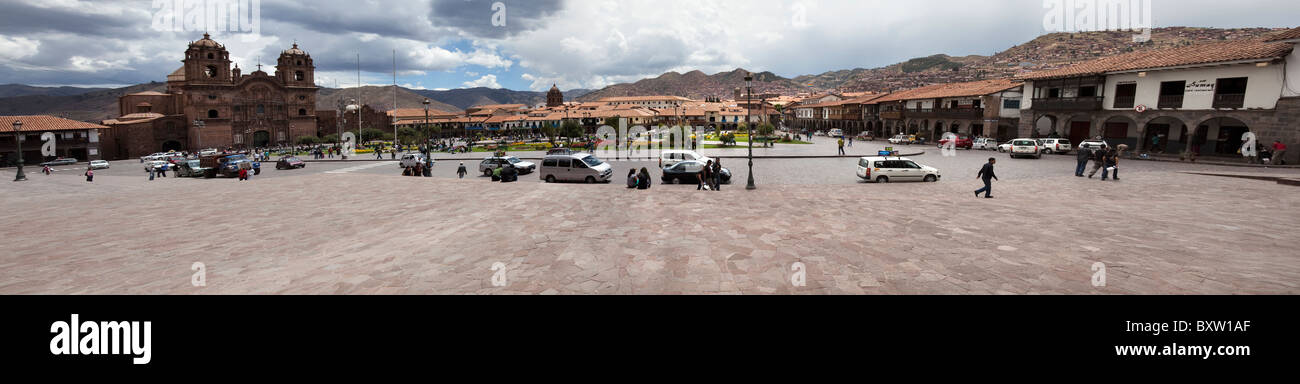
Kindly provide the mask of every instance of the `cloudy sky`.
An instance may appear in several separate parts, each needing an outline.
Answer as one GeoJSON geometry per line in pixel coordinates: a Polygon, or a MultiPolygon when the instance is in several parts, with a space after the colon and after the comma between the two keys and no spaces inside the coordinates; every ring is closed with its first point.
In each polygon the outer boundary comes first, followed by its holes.
{"type": "MultiPolygon", "coordinates": [[[[594,88],[656,76],[668,71],[717,73],[741,67],[790,77],[833,70],[878,67],[933,53],[989,55],[1044,34],[1045,0],[792,0],[351,0],[0,0],[0,83],[47,85],[115,86],[162,80],[179,66],[187,43],[209,30],[247,74],[260,62],[273,66],[276,57],[296,41],[316,59],[318,83],[323,86],[356,86],[359,54],[362,84],[391,84],[395,50],[399,83],[410,88],[443,89],[483,86],[521,90],[544,90],[557,83],[563,89],[594,88]],[[246,14],[202,12],[203,5],[244,4],[258,12],[246,14]]],[[[1149,0],[1155,26],[1249,27],[1296,27],[1300,3],[1293,0],[1149,0]]]]}

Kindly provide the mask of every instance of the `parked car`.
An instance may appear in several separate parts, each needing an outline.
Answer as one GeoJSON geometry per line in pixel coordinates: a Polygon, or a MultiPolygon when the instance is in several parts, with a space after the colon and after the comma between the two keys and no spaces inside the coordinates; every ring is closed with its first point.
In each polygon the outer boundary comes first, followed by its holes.
{"type": "Polygon", "coordinates": [[[1067,154],[1073,150],[1070,140],[1057,138],[1049,138],[1045,139],[1040,139],[1040,144],[1044,148],[1043,152],[1047,154],[1067,154]]]}
{"type": "Polygon", "coordinates": [[[908,143],[908,137],[905,135],[897,135],[887,140],[891,144],[895,144],[899,145],[908,143]]]}
{"type": "Polygon", "coordinates": [[[990,138],[975,138],[972,143],[972,149],[987,150],[997,150],[998,144],[996,139],[990,138]]]}
{"type": "MultiPolygon", "coordinates": [[[[955,140],[954,148],[971,150],[973,147],[973,141],[970,137],[966,136],[958,136],[955,140]]],[[[948,140],[943,139],[938,142],[938,148],[943,148],[947,144],[948,140]]]]}
{"type": "Polygon", "coordinates": [[[694,151],[684,150],[665,150],[660,153],[660,159],[659,164],[660,168],[670,167],[680,162],[687,161],[697,161],[702,163],[706,163],[712,159],[694,151]]]}
{"type": "Polygon", "coordinates": [[[1010,154],[1011,158],[1026,157],[1041,158],[1042,152],[1042,148],[1037,140],[1033,139],[1016,139],[1011,142],[1010,154]]]}
{"type": "Polygon", "coordinates": [[[818,130],[813,133],[814,136],[826,136],[826,134],[824,131],[818,130]]]}
{"type": "Polygon", "coordinates": [[[249,159],[246,155],[240,154],[233,155],[224,155],[204,156],[199,159],[202,167],[205,168],[205,178],[211,178],[220,175],[228,177],[236,177],[241,169],[248,169],[253,171],[254,175],[260,174],[260,162],[256,162],[249,159]]]}
{"type": "Polygon", "coordinates": [[[409,153],[403,155],[400,161],[399,166],[404,169],[413,167],[417,165],[422,165],[426,163],[426,159],[423,153],[409,153]]]}
{"type": "Polygon", "coordinates": [[[548,183],[553,183],[561,181],[579,181],[588,183],[607,182],[612,181],[613,171],[612,166],[591,154],[576,153],[572,154],[549,155],[544,158],[539,173],[540,179],[548,183]]]}
{"type": "Polygon", "coordinates": [[[89,162],[89,166],[92,170],[105,169],[110,169],[110,162],[103,160],[94,160],[89,162]]]}
{"type": "Polygon", "coordinates": [[[306,163],[294,156],[286,156],[288,157],[283,157],[277,161],[276,168],[277,170],[298,169],[305,168],[306,163]]]}
{"type": "Polygon", "coordinates": [[[1110,148],[1109,144],[1105,140],[1090,139],[1086,140],[1079,144],[1079,148],[1083,149],[1084,148],[1092,150],[1098,150],[1096,149],[1106,150],[1110,148]]]}
{"type": "Polygon", "coordinates": [[[832,129],[827,132],[827,136],[832,137],[840,137],[844,136],[843,131],[844,130],[838,129],[832,129]]]}
{"type": "Polygon", "coordinates": [[[151,161],[146,161],[143,169],[147,172],[151,170],[156,171],[163,169],[163,167],[167,166],[169,163],[165,161],[159,160],[155,160],[151,161]]]}
{"type": "Polygon", "coordinates": [[[529,174],[535,172],[537,167],[534,163],[523,161],[515,157],[490,157],[483,160],[479,166],[479,171],[486,176],[491,176],[494,170],[509,165],[515,167],[519,174],[529,174]]]}
{"type": "Polygon", "coordinates": [[[178,164],[176,171],[178,177],[206,177],[207,171],[208,169],[201,166],[201,160],[189,160],[178,164]]]}
{"type": "Polygon", "coordinates": [[[41,163],[40,166],[60,166],[71,165],[79,163],[78,159],[70,158],[55,158],[57,159],[47,162],[41,163]]]}
{"type": "MultiPolygon", "coordinates": [[[[661,181],[666,184],[694,184],[698,183],[699,175],[703,170],[707,163],[698,161],[679,161],[677,164],[663,168],[661,181]]],[[[721,168],[721,183],[726,184],[731,184],[731,172],[726,168],[721,168]]]]}
{"type": "Polygon", "coordinates": [[[1011,151],[1013,140],[1012,141],[1008,141],[1002,144],[998,145],[998,151],[1002,153],[1006,153],[1011,151]]]}
{"type": "Polygon", "coordinates": [[[912,181],[935,182],[940,180],[941,174],[938,169],[916,163],[908,158],[898,157],[862,157],[859,162],[856,175],[863,180],[879,183],[888,183],[898,181],[912,181]]]}
{"type": "Polygon", "coordinates": [[[857,139],[861,141],[873,141],[874,139],[872,132],[864,131],[857,136],[857,139]]]}

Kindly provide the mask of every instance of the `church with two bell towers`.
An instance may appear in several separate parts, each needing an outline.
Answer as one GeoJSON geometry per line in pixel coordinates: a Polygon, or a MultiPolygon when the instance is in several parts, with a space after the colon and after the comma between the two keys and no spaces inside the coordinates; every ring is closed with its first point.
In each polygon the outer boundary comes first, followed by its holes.
{"type": "Polygon", "coordinates": [[[237,64],[233,65],[227,49],[205,33],[202,39],[190,43],[184,55],[183,66],[167,76],[166,92],[144,92],[125,95],[119,98],[120,118],[103,121],[111,129],[106,138],[105,152],[113,158],[131,158],[168,150],[196,152],[208,148],[237,150],[293,145],[301,136],[317,136],[316,102],[318,90],[314,80],[315,67],[310,55],[298,47],[297,43],[281,53],[276,63],[274,75],[263,72],[260,62],[252,73],[244,74],[237,64]]]}

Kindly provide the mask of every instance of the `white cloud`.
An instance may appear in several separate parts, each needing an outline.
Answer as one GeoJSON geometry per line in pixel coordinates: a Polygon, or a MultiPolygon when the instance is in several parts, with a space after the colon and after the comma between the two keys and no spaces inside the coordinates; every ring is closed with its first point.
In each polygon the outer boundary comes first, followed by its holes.
{"type": "Polygon", "coordinates": [[[466,88],[474,88],[483,87],[495,89],[503,88],[497,81],[497,77],[491,74],[487,74],[477,80],[464,82],[462,85],[466,88]]]}
{"type": "Polygon", "coordinates": [[[11,60],[17,60],[33,56],[39,53],[40,41],[22,37],[11,37],[0,35],[0,59],[11,60]]]}

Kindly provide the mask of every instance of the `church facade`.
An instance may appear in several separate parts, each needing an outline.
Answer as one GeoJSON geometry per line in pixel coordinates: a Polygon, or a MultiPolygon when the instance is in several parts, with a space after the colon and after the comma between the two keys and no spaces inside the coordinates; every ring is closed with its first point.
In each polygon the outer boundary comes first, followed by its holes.
{"type": "Polygon", "coordinates": [[[294,44],[290,49],[282,51],[272,75],[259,69],[244,75],[236,63],[233,67],[227,49],[205,34],[203,39],[190,43],[185,53],[184,65],[167,77],[166,92],[147,92],[124,95],[119,100],[120,117],[102,122],[111,129],[105,144],[106,157],[119,159],[132,158],[166,150],[195,151],[209,148],[239,150],[294,144],[299,136],[317,136],[316,102],[318,89],[314,82],[314,66],[311,56],[294,44]]]}

